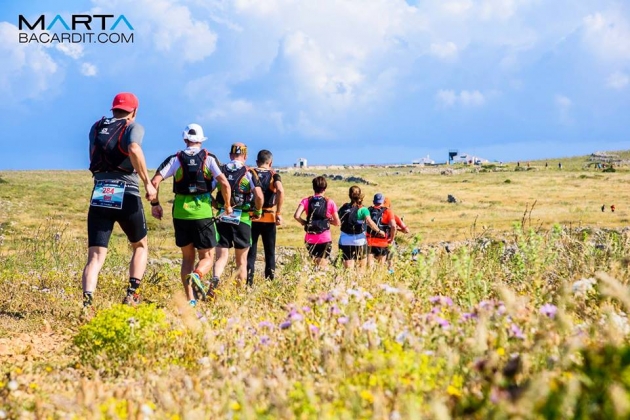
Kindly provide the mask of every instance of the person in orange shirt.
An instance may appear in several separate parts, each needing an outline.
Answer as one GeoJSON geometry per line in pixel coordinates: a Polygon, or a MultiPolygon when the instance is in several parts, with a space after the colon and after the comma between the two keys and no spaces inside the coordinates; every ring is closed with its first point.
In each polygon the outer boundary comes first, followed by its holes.
{"type": "Polygon", "coordinates": [[[385,237],[378,236],[378,232],[368,227],[367,231],[368,255],[368,266],[372,266],[375,260],[380,263],[385,262],[389,251],[389,247],[395,236],[397,228],[395,218],[393,212],[384,206],[385,199],[382,193],[376,193],[373,199],[373,206],[369,207],[370,217],[377,225],[379,229],[385,233],[385,237]]]}
{"type": "MultiPolygon", "coordinates": [[[[402,218],[395,214],[394,213],[394,218],[396,223],[397,229],[398,230],[407,235],[410,231],[407,225],[403,222],[402,218]]],[[[385,197],[384,204],[383,202],[383,207],[385,207],[393,211],[392,208],[391,201],[389,197],[385,197]]]]}

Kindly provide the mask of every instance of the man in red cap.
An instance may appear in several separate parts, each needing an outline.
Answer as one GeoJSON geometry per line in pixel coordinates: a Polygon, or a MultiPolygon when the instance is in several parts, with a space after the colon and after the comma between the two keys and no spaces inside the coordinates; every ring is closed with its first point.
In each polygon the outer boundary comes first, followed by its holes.
{"type": "Polygon", "coordinates": [[[83,299],[84,309],[90,309],[99,274],[106,258],[109,240],[115,223],[118,223],[126,235],[133,249],[129,270],[129,285],[123,303],[134,305],[139,302],[138,289],[146,268],[148,251],[147,246],[147,231],[139,184],[141,180],[144,185],[147,200],[156,199],[156,190],[150,181],[143,152],[141,146],[145,129],[135,121],[138,107],[138,99],[134,94],[124,92],[115,96],[112,105],[112,117],[108,118],[104,117],[92,125],[89,134],[90,170],[93,174],[94,184],[88,215],[88,259],[82,275],[83,299]]]}

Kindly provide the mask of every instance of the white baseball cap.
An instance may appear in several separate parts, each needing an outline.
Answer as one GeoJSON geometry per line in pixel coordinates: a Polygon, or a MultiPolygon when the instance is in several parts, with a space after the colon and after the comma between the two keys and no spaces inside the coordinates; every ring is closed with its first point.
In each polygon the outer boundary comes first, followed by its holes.
{"type": "Polygon", "coordinates": [[[194,142],[202,142],[208,139],[204,135],[203,130],[200,125],[193,123],[188,125],[187,125],[183,132],[183,139],[188,140],[194,142]]]}

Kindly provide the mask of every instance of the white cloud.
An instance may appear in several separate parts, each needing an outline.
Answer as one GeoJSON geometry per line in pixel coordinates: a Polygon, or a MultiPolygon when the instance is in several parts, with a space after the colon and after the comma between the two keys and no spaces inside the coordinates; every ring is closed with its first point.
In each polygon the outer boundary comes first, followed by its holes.
{"type": "Polygon", "coordinates": [[[97,72],[97,67],[93,64],[85,62],[81,64],[81,70],[80,68],[81,73],[85,76],[91,77],[92,76],[96,76],[97,72]]]}
{"type": "Polygon", "coordinates": [[[125,10],[125,15],[135,28],[136,39],[146,38],[151,39],[155,49],[171,56],[177,56],[186,62],[193,63],[201,61],[211,55],[216,50],[217,35],[210,28],[208,23],[202,19],[194,18],[188,7],[169,0],[138,0],[130,3],[123,0],[93,0],[97,11],[125,10]]]}
{"type": "Polygon", "coordinates": [[[620,90],[625,88],[630,82],[630,77],[625,73],[619,71],[610,75],[607,80],[607,86],[614,89],[620,90]]]}
{"type": "Polygon", "coordinates": [[[592,49],[595,54],[609,61],[626,61],[630,60],[630,25],[626,19],[620,12],[609,11],[607,12],[600,12],[588,15],[583,20],[584,30],[584,40],[588,46],[592,49]]]}
{"type": "Polygon", "coordinates": [[[456,15],[461,15],[466,13],[472,9],[474,5],[472,0],[453,0],[451,1],[443,1],[441,6],[445,12],[456,15]]]}
{"type": "Polygon", "coordinates": [[[439,105],[446,107],[451,107],[457,104],[468,107],[475,107],[484,105],[486,101],[486,97],[481,92],[477,90],[470,91],[466,90],[462,90],[459,94],[452,90],[439,90],[435,97],[439,105]]]}
{"type": "Polygon", "coordinates": [[[448,42],[444,43],[432,43],[430,47],[431,54],[443,60],[447,60],[447,61],[456,59],[458,55],[458,48],[456,44],[452,42],[448,42]]]}
{"type": "Polygon", "coordinates": [[[64,54],[74,59],[77,59],[82,57],[84,53],[84,49],[82,44],[76,43],[59,43],[55,44],[55,48],[60,51],[64,54]]]}
{"type": "Polygon", "coordinates": [[[0,22],[0,53],[3,63],[0,67],[0,91],[5,98],[3,104],[17,103],[25,99],[35,98],[59,84],[58,65],[42,46],[37,44],[21,44],[17,42],[19,30],[16,26],[6,22],[0,22]]]}

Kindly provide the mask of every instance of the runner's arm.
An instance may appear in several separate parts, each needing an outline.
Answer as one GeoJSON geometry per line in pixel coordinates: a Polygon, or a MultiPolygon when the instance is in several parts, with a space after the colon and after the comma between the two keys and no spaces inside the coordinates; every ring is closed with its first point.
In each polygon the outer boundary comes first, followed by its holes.
{"type": "Polygon", "coordinates": [[[279,225],[282,223],[281,211],[283,206],[284,200],[284,191],[283,186],[281,181],[276,181],[275,184],[277,193],[276,214],[276,224],[279,225]]]}
{"type": "Polygon", "coordinates": [[[264,197],[261,186],[256,186],[253,191],[254,197],[254,218],[260,218],[262,214],[262,208],[264,201],[264,197]]]}
{"type": "Polygon", "coordinates": [[[294,214],[294,219],[299,222],[301,226],[305,226],[307,222],[305,221],[307,220],[302,219],[301,216],[304,211],[304,207],[302,203],[300,203],[297,208],[294,214]]]}
{"type": "Polygon", "coordinates": [[[151,201],[155,200],[157,192],[154,186],[150,182],[145,159],[141,146],[137,143],[131,142],[128,148],[130,159],[134,168],[138,174],[143,183],[145,187],[146,193],[146,199],[151,201]]]}
{"type": "Polygon", "coordinates": [[[163,179],[164,179],[158,170],[151,180],[151,183],[156,190],[155,199],[151,201],[151,213],[154,218],[161,220],[163,216],[163,209],[159,201],[159,186],[163,179]]]}
{"type": "Polygon", "coordinates": [[[220,186],[220,193],[222,194],[224,201],[224,210],[226,215],[232,214],[231,199],[231,188],[229,183],[227,179],[223,173],[221,173],[217,176],[215,176],[215,179],[220,186]]]}
{"type": "Polygon", "coordinates": [[[369,227],[373,230],[377,232],[378,232],[379,236],[385,237],[385,232],[379,229],[378,225],[372,220],[370,216],[366,216],[365,220],[369,227]]]}

